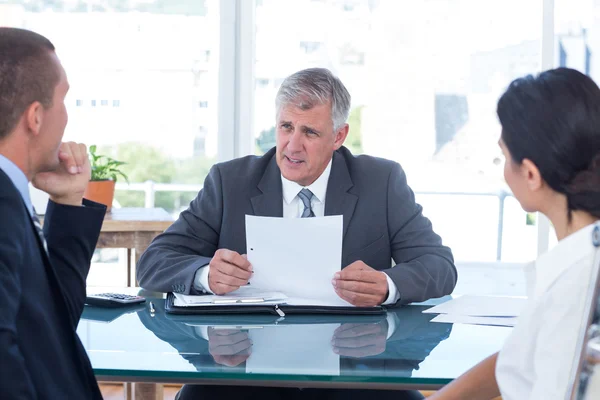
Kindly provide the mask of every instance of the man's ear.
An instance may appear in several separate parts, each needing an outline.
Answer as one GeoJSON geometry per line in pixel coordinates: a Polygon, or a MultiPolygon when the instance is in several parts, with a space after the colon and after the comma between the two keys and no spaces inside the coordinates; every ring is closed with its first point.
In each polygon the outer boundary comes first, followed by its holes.
{"type": "Polygon", "coordinates": [[[544,181],[538,168],[532,161],[528,159],[523,159],[521,166],[521,172],[526,180],[527,186],[529,190],[533,192],[539,190],[544,186],[544,181]]]}
{"type": "Polygon", "coordinates": [[[40,102],[36,101],[31,104],[25,111],[25,121],[28,132],[32,133],[35,136],[39,135],[41,128],[43,120],[43,112],[44,108],[40,102]]]}
{"type": "Polygon", "coordinates": [[[336,133],[335,132],[334,147],[334,151],[340,148],[343,144],[349,132],[349,126],[348,124],[344,124],[343,128],[338,129],[336,133]]]}

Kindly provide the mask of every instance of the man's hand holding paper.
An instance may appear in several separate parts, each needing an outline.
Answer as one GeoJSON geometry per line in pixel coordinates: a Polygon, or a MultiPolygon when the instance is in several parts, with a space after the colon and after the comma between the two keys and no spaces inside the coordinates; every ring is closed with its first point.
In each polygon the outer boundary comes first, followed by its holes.
{"type": "Polygon", "coordinates": [[[386,276],[384,272],[378,271],[370,267],[362,261],[356,261],[345,268],[341,271],[335,273],[332,283],[335,288],[335,292],[344,300],[356,306],[363,307],[367,307],[380,305],[385,301],[388,296],[388,284],[386,276]]]}
{"type": "Polygon", "coordinates": [[[208,278],[210,290],[214,293],[220,295],[228,293],[247,285],[249,280],[252,275],[252,267],[246,256],[230,250],[224,249],[219,249],[216,252],[209,265],[209,271],[208,278]]]}
{"type": "Polygon", "coordinates": [[[312,301],[311,305],[329,305],[369,307],[381,305],[388,298],[388,280],[385,273],[376,270],[361,261],[357,261],[341,270],[342,237],[343,216],[318,217],[301,219],[246,216],[246,226],[247,248],[250,260],[256,268],[256,273],[250,279],[252,287],[272,291],[280,291],[291,297],[290,301],[295,302],[294,298],[312,301]]]}

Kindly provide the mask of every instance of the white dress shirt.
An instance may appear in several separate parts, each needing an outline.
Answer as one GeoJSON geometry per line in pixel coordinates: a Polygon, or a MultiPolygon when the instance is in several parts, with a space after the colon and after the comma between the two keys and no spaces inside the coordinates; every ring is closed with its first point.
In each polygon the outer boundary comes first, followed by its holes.
{"type": "MultiPolygon", "coordinates": [[[[298,195],[301,190],[305,188],[310,190],[313,194],[311,201],[311,207],[316,218],[324,216],[327,187],[332,165],[331,160],[319,178],[309,186],[304,187],[281,176],[283,196],[283,218],[300,218],[304,210],[304,205],[298,195]]],[[[208,280],[209,268],[203,266],[196,274],[194,282],[194,286],[198,290],[211,293],[208,280]]],[[[387,280],[389,293],[384,305],[388,304],[392,304],[398,301],[400,297],[396,286],[388,275],[385,274],[387,280]]]]}
{"type": "Polygon", "coordinates": [[[499,354],[496,367],[496,376],[503,400],[535,400],[564,399],[568,389],[568,384],[575,355],[577,340],[585,324],[583,314],[594,265],[600,255],[600,250],[593,245],[593,236],[594,227],[600,224],[592,224],[570,235],[559,242],[556,247],[526,267],[528,302],[511,334],[499,354]]]}

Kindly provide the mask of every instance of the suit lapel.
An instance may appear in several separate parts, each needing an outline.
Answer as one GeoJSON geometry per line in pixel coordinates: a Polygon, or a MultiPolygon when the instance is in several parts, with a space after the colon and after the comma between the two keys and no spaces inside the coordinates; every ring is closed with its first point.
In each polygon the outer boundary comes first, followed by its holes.
{"type": "MultiPolygon", "coordinates": [[[[51,289],[55,294],[58,290],[57,300],[63,304],[60,304],[61,309],[67,309],[68,303],[65,298],[63,286],[55,271],[48,253],[45,249],[34,222],[24,201],[22,201],[23,208],[27,216],[32,233],[37,244],[38,249],[40,253],[40,259],[44,268],[46,271],[51,289]]],[[[65,321],[68,325],[70,322],[66,317],[65,321]]],[[[17,192],[20,198],[22,196],[17,192]]],[[[66,316],[65,312],[60,314],[62,314],[66,316]]]]}
{"type": "MultiPolygon", "coordinates": [[[[332,166],[327,188],[325,211],[325,216],[334,215],[343,215],[343,235],[345,236],[351,219],[353,215],[358,198],[355,194],[348,193],[348,190],[354,186],[349,173],[344,157],[336,151],[333,156],[332,166]]],[[[283,217],[283,196],[282,189],[281,174],[274,155],[271,159],[260,181],[257,186],[262,193],[251,198],[252,207],[255,215],[260,216],[283,217]]]]}
{"type": "Polygon", "coordinates": [[[354,186],[350,176],[345,160],[342,155],[336,151],[333,157],[332,166],[327,188],[325,204],[325,216],[336,215],[343,215],[343,237],[345,237],[350,221],[353,215],[358,198],[355,194],[348,193],[348,190],[354,186]]]}
{"type": "MultiPolygon", "coordinates": [[[[42,263],[47,273],[49,285],[52,291],[55,295],[56,300],[60,303],[58,306],[60,310],[69,310],[68,302],[65,296],[65,289],[54,268],[48,254],[44,249],[42,241],[38,234],[33,220],[29,215],[27,208],[23,202],[23,204],[29,217],[30,224],[39,248],[42,263]]],[[[91,364],[81,343],[78,343],[76,330],[68,329],[69,334],[71,334],[77,347],[76,356],[81,366],[89,366],[81,370],[87,379],[89,388],[96,394],[94,398],[98,397],[93,388],[97,385],[92,370],[91,364]]],[[[60,317],[62,317],[65,326],[70,326],[71,322],[66,312],[60,312],[60,317]]]]}
{"type": "Polygon", "coordinates": [[[34,235],[40,251],[41,261],[45,268],[49,278],[49,282],[52,288],[56,288],[59,293],[59,298],[62,303],[62,308],[67,309],[67,302],[64,296],[64,289],[59,278],[58,277],[47,252],[45,250],[41,239],[37,233],[37,228],[36,228],[32,218],[28,214],[30,222],[30,225],[33,230],[34,235]]]}
{"type": "Polygon", "coordinates": [[[262,193],[251,198],[254,215],[258,216],[279,217],[283,217],[283,200],[281,174],[274,155],[270,160],[260,181],[257,186],[262,193]]]}
{"type": "Polygon", "coordinates": [[[27,216],[36,241],[41,251],[42,262],[45,264],[50,262],[50,260],[47,252],[45,251],[43,243],[40,238],[32,217],[31,218],[30,212],[21,194],[17,188],[6,173],[0,168],[0,179],[8,181],[5,183],[0,183],[0,186],[13,189],[14,195],[18,196],[22,205],[22,210],[24,210],[27,216]]]}

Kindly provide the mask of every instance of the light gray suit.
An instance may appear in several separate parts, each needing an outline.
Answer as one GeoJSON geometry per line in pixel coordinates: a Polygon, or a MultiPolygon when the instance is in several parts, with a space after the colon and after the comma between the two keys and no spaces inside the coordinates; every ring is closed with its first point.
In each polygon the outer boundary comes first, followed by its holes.
{"type": "MultiPolygon", "coordinates": [[[[343,215],[343,238],[342,267],[360,259],[372,268],[386,272],[398,288],[401,304],[425,300],[450,294],[456,285],[457,275],[450,249],[442,245],[440,237],[433,232],[430,221],[422,215],[422,207],[415,203],[414,194],[407,184],[406,177],[399,163],[368,156],[354,156],[343,146],[334,155],[326,194],[325,215],[343,215]],[[392,257],[397,265],[390,269],[392,257]]],[[[283,217],[283,206],[281,174],[275,160],[275,148],[262,156],[248,156],[213,166],[204,183],[204,187],[172,226],[155,239],[141,258],[137,271],[137,278],[141,286],[150,290],[165,292],[195,293],[193,286],[194,276],[198,269],[207,266],[217,249],[225,248],[246,254],[245,215],[283,217]]]]}

